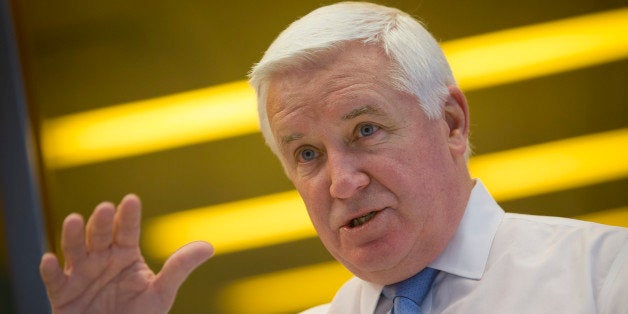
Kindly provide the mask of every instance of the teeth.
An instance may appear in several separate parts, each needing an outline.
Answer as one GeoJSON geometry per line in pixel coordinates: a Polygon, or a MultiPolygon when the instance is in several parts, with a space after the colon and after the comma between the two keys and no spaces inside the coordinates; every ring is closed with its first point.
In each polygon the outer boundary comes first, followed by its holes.
{"type": "Polygon", "coordinates": [[[349,225],[351,228],[362,225],[371,219],[375,216],[376,212],[372,212],[368,214],[358,218],[352,219],[349,225]]]}

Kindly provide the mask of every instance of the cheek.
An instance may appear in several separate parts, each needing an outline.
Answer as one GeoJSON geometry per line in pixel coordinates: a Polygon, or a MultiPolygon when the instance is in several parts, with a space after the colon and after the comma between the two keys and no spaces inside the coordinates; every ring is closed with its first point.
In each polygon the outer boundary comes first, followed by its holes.
{"type": "Polygon", "coordinates": [[[396,194],[409,189],[413,189],[413,183],[417,180],[419,176],[422,176],[420,159],[413,153],[403,149],[390,150],[385,158],[379,158],[370,162],[369,170],[372,176],[382,183],[386,187],[396,194]]]}
{"type": "Polygon", "coordinates": [[[308,215],[317,234],[320,239],[327,248],[333,250],[334,244],[336,241],[336,235],[331,226],[330,218],[331,216],[330,207],[323,203],[319,201],[312,203],[304,200],[307,210],[308,215]]]}
{"type": "Polygon", "coordinates": [[[303,201],[306,206],[309,215],[316,228],[319,229],[320,225],[325,223],[328,216],[331,205],[331,198],[329,194],[329,189],[320,184],[316,184],[315,180],[306,180],[308,181],[293,182],[303,201]]]}
{"type": "Polygon", "coordinates": [[[377,167],[373,169],[378,173],[377,179],[384,187],[395,195],[399,204],[401,212],[407,219],[416,219],[418,215],[424,218],[424,210],[417,210],[428,208],[433,201],[434,185],[442,174],[436,169],[434,169],[434,164],[421,157],[418,151],[399,150],[394,152],[396,156],[386,160],[380,160],[377,167]]]}
{"type": "Polygon", "coordinates": [[[312,169],[296,169],[289,174],[289,177],[293,184],[300,194],[304,201],[311,202],[318,202],[329,199],[330,195],[329,189],[331,182],[320,170],[312,169]]]}

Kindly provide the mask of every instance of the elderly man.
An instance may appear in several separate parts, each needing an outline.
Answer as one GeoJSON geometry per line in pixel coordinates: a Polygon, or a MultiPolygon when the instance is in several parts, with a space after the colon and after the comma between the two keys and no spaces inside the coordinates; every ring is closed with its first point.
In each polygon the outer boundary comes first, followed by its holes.
{"type": "MultiPolygon", "coordinates": [[[[268,145],[279,158],[286,173],[302,197],[316,231],[329,252],[356,276],[341,288],[331,303],[311,309],[312,313],[532,313],[553,312],[576,313],[619,313],[628,311],[628,303],[623,293],[628,290],[628,234],[626,230],[566,219],[506,214],[495,202],[479,180],[472,180],[467,169],[469,121],[469,110],[463,93],[459,90],[438,44],[418,22],[396,9],[365,3],[337,3],[314,11],[286,28],[251,72],[251,82],[258,95],[260,126],[268,145]]],[[[212,248],[204,242],[191,243],[174,254],[156,276],[147,267],[138,248],[140,205],[137,196],[126,196],[116,211],[111,203],[99,204],[85,226],[79,215],[70,215],[63,224],[62,244],[67,266],[63,272],[55,256],[48,253],[42,258],[41,271],[55,313],[147,313],[168,312],[178,288],[190,271],[211,256],[212,248]]]]}

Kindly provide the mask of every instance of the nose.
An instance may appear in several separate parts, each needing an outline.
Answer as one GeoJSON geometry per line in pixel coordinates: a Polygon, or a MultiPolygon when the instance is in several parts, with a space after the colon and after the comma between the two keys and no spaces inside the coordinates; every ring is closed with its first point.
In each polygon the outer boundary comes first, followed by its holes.
{"type": "Polygon", "coordinates": [[[363,188],[369,184],[370,178],[366,172],[361,168],[360,157],[352,154],[342,153],[332,153],[328,152],[328,157],[327,164],[331,182],[330,187],[330,193],[332,197],[339,199],[346,199],[350,198],[363,188]]]}

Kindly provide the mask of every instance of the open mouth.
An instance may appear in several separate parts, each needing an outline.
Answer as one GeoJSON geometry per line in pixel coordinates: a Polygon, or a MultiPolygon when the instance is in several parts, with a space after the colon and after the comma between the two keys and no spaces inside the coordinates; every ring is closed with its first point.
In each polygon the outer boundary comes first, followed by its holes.
{"type": "Polygon", "coordinates": [[[352,228],[363,225],[364,224],[369,221],[379,213],[379,211],[373,211],[363,216],[356,218],[352,219],[347,225],[347,227],[352,228]]]}

